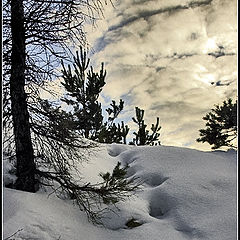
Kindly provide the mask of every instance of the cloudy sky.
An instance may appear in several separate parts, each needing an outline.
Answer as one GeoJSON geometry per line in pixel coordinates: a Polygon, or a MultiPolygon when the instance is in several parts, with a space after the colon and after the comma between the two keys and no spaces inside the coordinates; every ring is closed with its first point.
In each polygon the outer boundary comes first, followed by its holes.
{"type": "Polygon", "coordinates": [[[231,97],[236,98],[237,90],[237,0],[123,0],[113,1],[115,8],[110,5],[106,7],[104,20],[99,21],[97,29],[88,28],[88,37],[95,51],[92,57],[95,63],[105,62],[107,77],[102,97],[102,101],[106,104],[112,99],[117,100],[121,98],[125,101],[125,111],[122,116],[126,120],[133,116],[135,106],[145,109],[145,119],[149,125],[155,121],[159,115],[162,128],[160,140],[163,145],[185,146],[205,150],[211,149],[208,144],[196,143],[196,139],[199,135],[198,129],[205,127],[202,118],[215,104],[220,104],[227,98],[231,97]]]}

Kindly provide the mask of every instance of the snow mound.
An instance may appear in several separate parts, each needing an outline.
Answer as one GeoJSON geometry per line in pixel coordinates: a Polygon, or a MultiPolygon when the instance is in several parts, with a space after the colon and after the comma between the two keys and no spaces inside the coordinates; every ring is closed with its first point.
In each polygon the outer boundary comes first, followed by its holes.
{"type": "Polygon", "coordinates": [[[119,160],[124,165],[129,165],[127,176],[139,178],[143,183],[141,190],[133,197],[117,205],[118,209],[114,208],[102,219],[105,227],[95,226],[88,222],[85,214],[79,211],[77,206],[73,206],[71,201],[61,200],[53,195],[49,197],[45,192],[33,194],[8,189],[4,190],[4,238],[21,229],[13,239],[38,239],[49,240],[58,239],[63,240],[67,239],[76,240],[82,239],[89,240],[125,239],[130,240],[184,240],[188,239],[221,240],[234,240],[237,236],[236,170],[236,151],[222,152],[205,152],[183,148],[161,146],[149,147],[138,147],[123,145],[113,144],[103,146],[101,150],[83,169],[86,179],[97,180],[96,175],[101,171],[110,171],[119,160]]]}
{"type": "MultiPolygon", "coordinates": [[[[138,147],[127,150],[119,146],[114,146],[111,150],[112,156],[117,156],[122,163],[130,166],[128,176],[134,176],[139,178],[145,183],[143,191],[138,195],[142,200],[142,209],[148,208],[148,214],[152,219],[142,216],[132,208],[135,213],[134,217],[147,222],[153,222],[161,227],[163,223],[167,223],[172,227],[171,232],[178,232],[178,235],[184,238],[197,239],[236,239],[236,151],[224,152],[203,152],[195,150],[175,147],[166,147],[162,146],[150,147],[138,147]]],[[[161,236],[159,231],[159,237],[161,236]]]]}

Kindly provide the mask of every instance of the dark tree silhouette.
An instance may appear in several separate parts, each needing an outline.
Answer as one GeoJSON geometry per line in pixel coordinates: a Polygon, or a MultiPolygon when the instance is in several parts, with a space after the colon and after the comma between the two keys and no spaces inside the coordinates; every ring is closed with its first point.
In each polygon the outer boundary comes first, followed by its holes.
{"type": "Polygon", "coordinates": [[[11,104],[13,123],[15,141],[17,162],[17,175],[16,188],[27,191],[34,192],[35,178],[34,180],[35,169],[34,156],[30,132],[29,114],[27,109],[26,94],[24,89],[25,83],[25,66],[26,52],[24,17],[23,1],[17,0],[11,0],[11,23],[12,43],[11,66],[10,88],[11,104]]]}
{"type": "Polygon", "coordinates": [[[60,190],[60,194],[66,194],[76,201],[81,210],[85,211],[90,219],[97,223],[101,204],[113,204],[134,192],[138,186],[133,179],[125,179],[126,170],[127,166],[121,168],[119,163],[114,169],[112,173],[101,174],[102,182],[93,184],[83,182],[79,171],[77,162],[83,160],[84,154],[80,152],[80,148],[87,151],[93,144],[84,142],[76,135],[71,126],[72,116],[49,102],[39,99],[37,88],[34,88],[34,84],[41,86],[43,80],[56,77],[55,69],[61,60],[65,59],[71,51],[70,44],[83,44],[85,40],[82,24],[88,19],[94,22],[94,14],[102,9],[101,0],[27,0],[4,0],[4,51],[3,55],[4,65],[4,117],[12,121],[15,144],[17,181],[15,187],[20,190],[35,192],[39,183],[53,187],[55,191],[60,190]],[[52,181],[60,185],[56,190],[52,181]],[[100,206],[96,210],[93,206],[100,206]]]}
{"type": "Polygon", "coordinates": [[[150,135],[149,130],[145,129],[147,128],[147,126],[144,121],[144,110],[137,107],[135,108],[136,112],[136,118],[132,118],[134,122],[138,125],[138,131],[136,132],[134,132],[135,137],[133,140],[133,144],[140,146],[143,145],[150,145],[159,144],[160,146],[160,141],[158,141],[158,139],[160,135],[158,132],[159,132],[161,128],[159,125],[159,117],[157,117],[157,121],[155,125],[153,123],[151,129],[152,133],[150,135]]]}
{"type": "Polygon", "coordinates": [[[123,109],[124,103],[121,98],[118,106],[113,99],[108,109],[107,107],[108,118],[106,122],[102,122],[104,118],[101,104],[98,99],[100,94],[102,91],[105,84],[106,70],[104,70],[104,64],[102,63],[99,73],[94,72],[93,67],[89,67],[90,60],[87,56],[87,52],[80,48],[80,53],[77,51],[74,57],[74,62],[72,68],[69,64],[66,68],[62,62],[63,69],[62,72],[63,81],[61,83],[64,87],[66,91],[65,97],[61,99],[74,109],[72,111],[74,118],[74,122],[75,130],[83,137],[103,143],[126,143],[126,138],[128,131],[128,127],[123,124],[125,123],[117,124],[114,122],[123,109]]]}
{"type": "Polygon", "coordinates": [[[224,101],[222,105],[217,105],[208,113],[203,118],[206,122],[206,129],[200,129],[200,138],[197,139],[197,142],[207,142],[212,145],[212,149],[217,149],[224,146],[231,148],[237,148],[233,141],[237,138],[237,100],[234,104],[231,99],[227,99],[229,100],[224,101]]]}
{"type": "Polygon", "coordinates": [[[105,84],[106,71],[104,70],[104,66],[102,63],[101,69],[99,73],[95,73],[92,67],[88,71],[90,59],[88,59],[85,51],[80,48],[80,56],[78,51],[74,57],[73,72],[69,64],[67,69],[63,64],[63,80],[61,83],[64,87],[67,93],[65,98],[61,99],[73,108],[73,113],[76,118],[76,130],[78,130],[83,137],[95,140],[96,134],[99,130],[102,124],[103,118],[101,105],[98,101],[99,95],[102,89],[105,84]]]}
{"type": "Polygon", "coordinates": [[[83,23],[87,20],[94,22],[95,17],[95,13],[99,14],[102,8],[101,1],[95,0],[90,1],[58,0],[31,0],[27,1],[21,0],[5,0],[3,4],[3,62],[4,77],[3,90],[4,95],[3,99],[5,123],[7,122],[6,118],[11,121],[13,129],[15,148],[17,160],[17,174],[18,178],[15,188],[33,192],[35,188],[34,172],[35,168],[33,148],[31,138],[28,104],[34,97],[38,95],[36,85],[42,85],[44,79],[50,80],[58,74],[55,71],[61,59],[65,59],[70,53],[70,44],[83,44],[86,40],[83,28],[83,23]],[[26,86],[28,91],[26,94],[26,86]]]}

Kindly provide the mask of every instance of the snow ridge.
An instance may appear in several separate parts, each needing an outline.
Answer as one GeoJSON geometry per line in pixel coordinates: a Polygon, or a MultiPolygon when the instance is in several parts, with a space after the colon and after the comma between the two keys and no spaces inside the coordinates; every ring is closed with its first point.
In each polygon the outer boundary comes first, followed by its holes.
{"type": "Polygon", "coordinates": [[[137,177],[144,182],[141,189],[136,195],[124,202],[117,204],[118,209],[114,208],[103,218],[104,227],[94,226],[88,222],[85,214],[79,211],[78,207],[72,205],[72,201],[59,199],[53,194],[49,196],[44,191],[33,194],[4,188],[4,239],[18,230],[22,230],[13,237],[17,240],[30,239],[53,240],[57,239],[64,240],[77,240],[81,239],[88,240],[147,240],[186,240],[190,239],[215,240],[232,240],[237,239],[236,182],[236,152],[205,152],[183,148],[162,146],[148,147],[138,147],[115,144],[110,145],[103,145],[94,158],[82,169],[88,180],[97,180],[96,176],[101,171],[111,171],[118,160],[124,165],[129,165],[127,177],[137,177]]]}

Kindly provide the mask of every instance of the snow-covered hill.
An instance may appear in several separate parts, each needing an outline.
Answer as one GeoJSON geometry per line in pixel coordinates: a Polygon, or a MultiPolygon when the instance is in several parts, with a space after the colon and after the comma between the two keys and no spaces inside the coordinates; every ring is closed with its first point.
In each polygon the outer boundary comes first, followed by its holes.
{"type": "Polygon", "coordinates": [[[199,239],[208,240],[237,240],[237,187],[236,183],[237,163],[236,151],[220,152],[204,152],[183,148],[161,146],[151,147],[140,147],[112,144],[113,145],[102,146],[98,153],[93,156],[88,164],[82,166],[86,181],[98,181],[97,173],[111,171],[118,161],[129,165],[128,176],[135,176],[144,181],[141,191],[134,197],[117,205],[119,210],[114,209],[116,213],[110,212],[103,220],[105,227],[92,225],[87,219],[84,213],[79,211],[78,206],[73,206],[71,201],[58,199],[54,194],[49,196],[43,191],[33,194],[5,188],[3,196],[4,200],[4,239],[19,230],[11,239],[68,240],[165,240],[199,239]],[[133,219],[141,225],[134,228],[127,228],[126,223],[133,219]]]}

